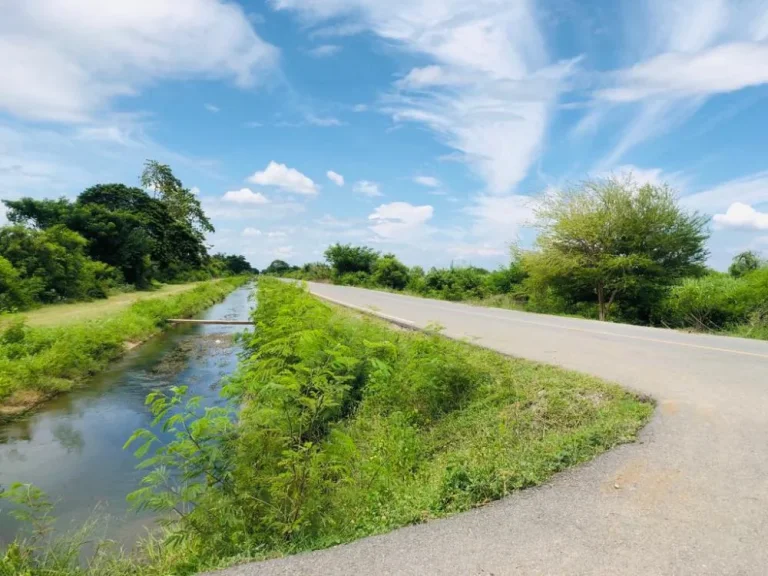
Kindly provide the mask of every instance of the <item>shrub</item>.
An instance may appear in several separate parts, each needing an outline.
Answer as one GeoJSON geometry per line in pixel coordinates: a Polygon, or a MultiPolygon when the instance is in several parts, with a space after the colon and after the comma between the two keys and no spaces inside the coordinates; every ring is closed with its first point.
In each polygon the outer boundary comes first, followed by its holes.
{"type": "Polygon", "coordinates": [[[409,282],[409,269],[392,254],[387,254],[375,262],[373,269],[372,281],[377,285],[398,290],[403,290],[409,282]]]}
{"type": "Polygon", "coordinates": [[[697,329],[721,329],[731,324],[745,321],[753,305],[750,298],[746,298],[746,283],[725,274],[713,273],[701,278],[690,278],[683,281],[680,285],[673,287],[669,295],[660,307],[657,321],[675,327],[693,327],[697,329]]]}

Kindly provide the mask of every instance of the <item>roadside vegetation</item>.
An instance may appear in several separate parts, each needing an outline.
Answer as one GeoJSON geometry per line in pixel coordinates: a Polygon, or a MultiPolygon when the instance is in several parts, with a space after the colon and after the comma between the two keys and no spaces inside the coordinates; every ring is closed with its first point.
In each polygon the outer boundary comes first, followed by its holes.
{"type": "Polygon", "coordinates": [[[73,201],[64,198],[39,200],[31,198],[4,200],[10,225],[0,227],[0,314],[28,310],[47,304],[98,299],[120,291],[150,290],[162,283],[181,283],[255,272],[242,256],[218,254],[209,256],[204,235],[214,231],[196,196],[175,177],[169,166],[148,160],[141,177],[142,189],[121,184],[98,184],[87,189],[73,201]]]}
{"type": "Polygon", "coordinates": [[[768,263],[752,251],[737,255],[727,274],[706,268],[709,217],[682,209],[673,191],[666,186],[638,185],[630,179],[608,179],[587,182],[540,200],[534,217],[538,236],[533,250],[511,249],[510,264],[492,271],[470,265],[439,268],[406,267],[394,254],[382,254],[368,247],[336,244],[325,250],[325,261],[297,267],[276,260],[263,272],[285,277],[404,292],[420,296],[551,314],[560,314],[635,324],[727,333],[747,337],[768,339],[768,263]]]}
{"type": "Polygon", "coordinates": [[[51,326],[27,326],[22,317],[0,327],[0,422],[18,416],[48,398],[71,389],[124,353],[127,349],[159,332],[169,318],[195,315],[217,302],[234,289],[248,280],[249,276],[240,276],[206,282],[178,294],[138,301],[120,312],[91,320],[51,326]]]}
{"type": "Polygon", "coordinates": [[[85,532],[50,541],[44,537],[53,511],[42,494],[23,484],[9,488],[4,496],[21,506],[34,533],[11,544],[0,561],[0,575],[182,575],[243,561],[320,548],[466,510],[547,480],[554,474],[633,438],[652,413],[652,404],[624,390],[591,377],[505,356],[429,333],[398,331],[379,321],[321,303],[301,287],[263,277],[253,318],[256,329],[244,337],[245,352],[239,369],[222,391],[229,404],[204,410],[180,388],[148,396],[157,429],[138,430],[128,442],[148,472],[140,488],[128,498],[139,508],[154,510],[166,520],[164,531],[151,536],[132,556],[98,543],[89,564],[80,564],[85,532]]]}

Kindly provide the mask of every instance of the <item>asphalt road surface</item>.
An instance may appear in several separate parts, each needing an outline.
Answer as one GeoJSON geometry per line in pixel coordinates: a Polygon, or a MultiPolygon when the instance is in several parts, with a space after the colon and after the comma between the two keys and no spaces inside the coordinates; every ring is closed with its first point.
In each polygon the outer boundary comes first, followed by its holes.
{"type": "Polygon", "coordinates": [[[218,576],[424,575],[768,575],[768,342],[678,332],[477,307],[338,286],[310,284],[316,295],[362,308],[369,308],[407,325],[422,327],[437,321],[449,336],[466,339],[508,354],[590,373],[657,398],[657,413],[636,444],[619,447],[585,465],[559,475],[543,487],[523,491],[480,509],[329,549],[231,569],[218,576]]]}

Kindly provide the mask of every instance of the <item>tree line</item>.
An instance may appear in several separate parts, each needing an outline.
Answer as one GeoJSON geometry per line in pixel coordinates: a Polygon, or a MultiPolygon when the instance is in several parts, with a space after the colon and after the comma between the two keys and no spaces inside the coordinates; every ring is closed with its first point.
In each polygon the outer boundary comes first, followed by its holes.
{"type": "Polygon", "coordinates": [[[534,215],[538,236],[533,249],[512,248],[510,263],[493,271],[474,266],[424,269],[418,266],[408,268],[392,253],[383,254],[369,247],[335,244],[325,251],[325,261],[293,267],[283,262],[273,262],[268,272],[297,278],[348,285],[404,291],[423,296],[451,300],[474,300],[485,304],[553,314],[565,314],[637,324],[708,330],[728,330],[744,336],[768,338],[768,263],[755,253],[747,251],[736,256],[727,274],[706,267],[709,217],[682,208],[674,191],[665,185],[639,185],[630,179],[609,178],[585,182],[541,199],[534,215]]]}
{"type": "Polygon", "coordinates": [[[95,185],[80,193],[74,201],[66,198],[40,200],[27,197],[16,200],[4,200],[10,225],[0,227],[0,312],[23,310],[42,304],[107,297],[112,290],[149,289],[158,282],[183,282],[254,272],[247,260],[239,255],[209,254],[205,234],[215,232],[198,199],[173,173],[169,166],[151,160],[146,162],[140,180],[142,188],[115,183],[95,185]]]}

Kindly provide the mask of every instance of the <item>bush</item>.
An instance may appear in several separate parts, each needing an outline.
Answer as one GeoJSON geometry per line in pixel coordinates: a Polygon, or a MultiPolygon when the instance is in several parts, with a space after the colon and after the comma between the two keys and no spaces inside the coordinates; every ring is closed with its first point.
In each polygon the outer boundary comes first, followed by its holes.
{"type": "Polygon", "coordinates": [[[375,262],[373,269],[373,273],[372,280],[376,285],[398,290],[403,290],[409,282],[409,269],[392,254],[387,254],[375,262]]]}
{"type": "Polygon", "coordinates": [[[468,299],[482,299],[488,294],[487,283],[488,272],[482,268],[470,267],[466,268],[459,268],[443,269],[433,268],[425,275],[424,282],[426,291],[431,295],[448,300],[457,301],[468,299]]]}
{"type": "Polygon", "coordinates": [[[8,260],[0,256],[0,313],[5,312],[13,312],[19,310],[24,310],[32,306],[36,295],[42,288],[42,283],[36,280],[30,281],[22,279],[19,273],[8,260]]]}
{"type": "Polygon", "coordinates": [[[732,324],[745,321],[753,305],[746,296],[747,286],[745,282],[725,274],[713,273],[701,278],[690,278],[683,281],[680,285],[673,287],[669,295],[662,304],[658,313],[658,322],[674,327],[692,327],[698,329],[721,329],[732,324]]]}
{"type": "Polygon", "coordinates": [[[371,248],[365,247],[358,247],[350,245],[343,245],[338,244],[328,247],[324,254],[326,259],[332,267],[337,275],[341,276],[351,273],[356,273],[361,272],[372,275],[375,264],[379,257],[379,253],[371,248]]]}

